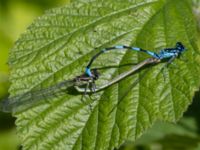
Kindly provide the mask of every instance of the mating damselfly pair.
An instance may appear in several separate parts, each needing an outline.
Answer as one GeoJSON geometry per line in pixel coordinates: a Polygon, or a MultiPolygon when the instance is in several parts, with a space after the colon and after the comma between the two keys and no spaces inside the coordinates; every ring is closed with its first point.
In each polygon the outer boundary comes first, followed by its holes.
{"type": "Polygon", "coordinates": [[[177,42],[175,46],[176,47],[162,49],[157,53],[147,50],[142,49],[142,48],[126,46],[124,45],[120,45],[112,47],[105,48],[92,57],[87,66],[85,70],[85,73],[70,80],[63,81],[55,85],[45,89],[43,89],[36,91],[31,91],[23,94],[8,98],[0,102],[0,111],[7,112],[16,112],[21,111],[20,107],[24,109],[23,106],[26,105],[25,107],[29,108],[33,106],[39,102],[40,100],[44,100],[51,96],[55,93],[61,92],[66,93],[69,87],[74,87],[74,91],[75,90],[81,94],[85,94],[98,92],[105,89],[110,86],[118,82],[147,65],[155,64],[160,62],[162,61],[166,61],[165,67],[169,64],[176,58],[180,56],[185,50],[184,46],[181,42],[177,42]],[[91,67],[93,63],[97,57],[106,52],[112,50],[116,50],[119,49],[129,49],[134,51],[141,52],[145,53],[151,56],[151,58],[149,58],[133,66],[130,70],[123,73],[113,79],[107,83],[99,87],[96,87],[95,82],[95,81],[99,79],[100,75],[97,69],[91,69],[91,67]]]}

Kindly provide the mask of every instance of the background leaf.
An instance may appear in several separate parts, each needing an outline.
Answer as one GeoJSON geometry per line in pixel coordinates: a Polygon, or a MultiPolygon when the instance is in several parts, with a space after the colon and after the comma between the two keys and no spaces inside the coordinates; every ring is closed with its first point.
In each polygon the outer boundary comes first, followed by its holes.
{"type": "MultiPolygon", "coordinates": [[[[51,10],[34,22],[23,35],[19,38],[11,52],[9,61],[12,68],[11,75],[11,80],[12,84],[10,90],[12,96],[39,88],[47,87],[65,79],[70,79],[84,71],[84,69],[89,59],[99,50],[94,50],[95,47],[101,48],[117,44],[135,45],[142,48],[157,51],[165,47],[171,47],[175,45],[176,41],[182,41],[189,50],[182,55],[189,61],[176,60],[175,62],[178,67],[172,67],[165,69],[166,78],[165,81],[159,69],[164,65],[160,64],[152,68],[150,72],[133,88],[128,83],[132,83],[137,79],[141,78],[142,71],[101,92],[92,95],[94,101],[87,97],[84,100],[84,104],[81,100],[81,95],[67,95],[53,98],[46,103],[35,107],[22,113],[16,114],[17,120],[18,131],[25,149],[113,149],[113,147],[117,147],[126,140],[134,140],[138,137],[157,120],[161,120],[174,122],[180,118],[191,102],[193,96],[199,85],[199,53],[195,44],[196,38],[196,24],[194,20],[190,6],[186,0],[140,0],[136,1],[120,0],[116,1],[108,0],[106,1],[94,0],[92,1],[82,1],[73,2],[69,5],[64,7],[51,10]],[[115,105],[119,100],[123,100],[113,111],[109,114],[115,105]],[[92,105],[93,109],[90,111],[88,104],[92,105]]],[[[110,65],[121,65],[129,63],[136,63],[146,58],[146,55],[125,51],[117,51],[112,53],[108,53],[103,56],[96,62],[95,67],[110,65]]],[[[120,68],[112,68],[101,70],[101,79],[97,81],[97,85],[103,84],[115,76],[131,67],[130,66],[120,68]]]]}
{"type": "Polygon", "coordinates": [[[10,131],[5,131],[0,133],[0,149],[5,150],[15,150],[19,148],[18,145],[20,144],[17,136],[15,133],[17,131],[13,130],[8,130],[10,131]]]}

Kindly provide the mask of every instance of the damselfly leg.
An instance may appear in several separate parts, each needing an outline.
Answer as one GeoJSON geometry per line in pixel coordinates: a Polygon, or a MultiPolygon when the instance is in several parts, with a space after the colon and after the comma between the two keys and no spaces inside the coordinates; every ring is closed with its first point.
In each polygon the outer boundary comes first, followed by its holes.
{"type": "MultiPolygon", "coordinates": [[[[169,65],[171,65],[175,66],[175,64],[173,64],[173,62],[177,57],[178,56],[174,56],[170,58],[164,65],[161,69],[162,74],[165,82],[166,80],[166,76],[167,76],[165,71],[168,71],[165,69],[167,69],[169,65]]],[[[177,68],[177,67],[176,66],[176,68],[177,68]]]]}
{"type": "MultiPolygon", "coordinates": [[[[98,73],[97,69],[93,69],[91,70],[91,74],[89,77],[87,74],[83,74],[83,75],[78,77],[77,80],[85,81],[85,84],[83,88],[84,88],[84,91],[81,97],[81,101],[85,104],[87,104],[84,100],[84,96],[85,98],[87,94],[92,101],[93,101],[93,100],[89,93],[88,94],[88,90],[93,92],[94,93],[96,89],[95,79],[96,81],[99,77],[99,71],[98,73]]],[[[90,110],[92,110],[92,107],[90,103],[89,106],[90,110]]],[[[79,87],[79,85],[75,85],[74,87],[77,88],[75,87],[79,87]]]]}

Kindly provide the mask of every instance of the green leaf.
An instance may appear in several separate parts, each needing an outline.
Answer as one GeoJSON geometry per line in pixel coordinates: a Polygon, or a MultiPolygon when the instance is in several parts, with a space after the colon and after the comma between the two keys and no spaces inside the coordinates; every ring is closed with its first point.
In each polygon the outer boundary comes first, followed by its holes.
{"type": "MultiPolygon", "coordinates": [[[[175,60],[175,67],[172,65],[164,70],[165,80],[160,70],[164,64],[162,63],[150,68],[151,69],[135,87],[130,86],[136,80],[141,78],[146,69],[142,70],[136,74],[131,76],[101,92],[92,94],[92,101],[88,95],[81,101],[82,94],[75,95],[69,94],[50,99],[44,103],[26,111],[16,114],[17,120],[18,134],[20,135],[24,149],[65,149],[69,150],[84,149],[112,149],[119,146],[126,140],[130,140],[134,141],[138,137],[157,120],[174,122],[178,120],[191,102],[194,92],[198,89],[200,81],[199,76],[200,70],[199,66],[200,60],[199,53],[195,43],[196,41],[196,24],[189,3],[185,0],[112,0],[89,0],[73,2],[67,6],[51,10],[34,22],[23,35],[19,38],[11,52],[9,61],[12,68],[11,75],[11,80],[12,84],[10,90],[11,96],[37,89],[43,88],[58,83],[59,81],[71,79],[77,75],[81,74],[90,58],[101,49],[109,46],[122,44],[136,46],[155,51],[159,50],[166,47],[173,47],[177,41],[183,42],[187,50],[180,59],[175,60]],[[179,60],[182,58],[187,59],[187,61],[179,60]],[[92,109],[88,108],[90,103],[92,109]],[[121,102],[115,107],[120,100],[121,102]]],[[[129,63],[137,63],[149,56],[135,52],[121,51],[117,51],[102,55],[93,66],[98,67],[117,65],[117,66],[129,63]]],[[[131,66],[102,69],[100,78],[97,82],[97,86],[101,85],[110,80],[115,76],[131,68],[131,66]]]]}

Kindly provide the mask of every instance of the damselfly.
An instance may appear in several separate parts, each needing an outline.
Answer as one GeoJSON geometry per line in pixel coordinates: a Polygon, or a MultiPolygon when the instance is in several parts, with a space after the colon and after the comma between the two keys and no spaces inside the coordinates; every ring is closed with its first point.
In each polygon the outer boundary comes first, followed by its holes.
{"type": "Polygon", "coordinates": [[[159,60],[154,58],[149,58],[134,66],[128,71],[123,73],[110,81],[106,84],[103,85],[99,87],[96,87],[94,82],[99,78],[99,74],[97,70],[92,68],[91,73],[92,74],[89,78],[89,76],[85,74],[83,74],[80,76],[78,76],[71,80],[66,80],[48,88],[35,91],[26,92],[26,93],[17,96],[11,97],[0,102],[0,110],[4,112],[17,112],[22,111],[38,104],[41,100],[45,100],[51,96],[56,95],[66,94],[67,91],[69,87],[75,87],[76,90],[80,93],[84,93],[84,94],[96,92],[100,91],[116,83],[135,72],[141,68],[149,64],[154,64],[159,62],[159,60]]]}
{"type": "MultiPolygon", "coordinates": [[[[102,54],[108,51],[118,49],[129,49],[140,52],[143,52],[153,57],[144,61],[140,68],[148,64],[150,64],[157,63],[161,61],[165,60],[168,62],[162,67],[161,71],[171,63],[175,60],[175,58],[179,57],[186,49],[182,43],[181,42],[177,42],[175,47],[173,48],[166,48],[159,51],[161,52],[157,53],[147,50],[142,49],[140,48],[127,46],[121,45],[120,47],[120,45],[112,47],[106,48],[100,51],[100,52],[93,56],[86,68],[85,72],[89,77],[90,75],[90,68],[95,59],[102,54]]],[[[135,68],[133,66],[132,73],[131,70],[120,75],[105,85],[104,88],[109,86],[123,79],[131,74],[135,71],[135,68]]],[[[113,108],[110,113],[115,109],[118,104],[122,101],[124,96],[127,95],[127,92],[122,95],[118,102],[113,108]]],[[[137,80],[131,84],[129,89],[131,89],[137,84],[139,80],[137,80]]],[[[144,74],[140,77],[142,78],[146,75],[144,74]]],[[[83,90],[84,89],[79,89],[79,91],[83,90]]],[[[98,91],[100,88],[96,90],[98,91]]],[[[137,66],[137,65],[135,66],[136,68],[137,66]]],[[[141,64],[137,64],[139,65],[141,64]]],[[[88,90],[87,92],[89,92],[88,90]]]]}
{"type": "Polygon", "coordinates": [[[124,78],[135,72],[141,68],[149,64],[154,64],[159,62],[164,59],[168,58],[169,59],[167,63],[168,64],[170,63],[177,57],[185,50],[185,47],[179,42],[178,41],[175,48],[168,48],[161,50],[158,54],[150,51],[144,50],[143,49],[124,46],[119,46],[115,47],[107,48],[93,56],[88,65],[86,68],[86,71],[84,75],[78,76],[71,80],[64,81],[48,88],[36,91],[32,91],[13,97],[7,99],[0,102],[0,110],[4,111],[5,112],[19,112],[17,111],[22,110],[25,108],[27,109],[36,104],[41,100],[53,95],[60,91],[62,92],[66,92],[67,88],[71,87],[75,87],[76,90],[80,93],[88,93],[97,92],[102,90],[118,82],[124,78]],[[152,58],[147,59],[135,66],[130,70],[126,72],[121,74],[106,84],[102,85],[103,86],[97,87],[95,85],[95,80],[99,79],[99,74],[96,69],[90,70],[90,68],[94,60],[101,54],[106,51],[113,49],[118,49],[121,48],[127,48],[135,50],[144,52],[152,56],[152,58]]]}
{"type": "Polygon", "coordinates": [[[88,76],[92,76],[92,74],[90,70],[92,64],[97,57],[106,52],[111,50],[120,49],[128,49],[133,50],[139,52],[143,52],[151,56],[156,59],[160,60],[160,61],[164,59],[168,59],[168,61],[166,65],[170,64],[173,60],[179,56],[186,50],[184,46],[181,42],[177,42],[175,46],[176,47],[171,48],[167,48],[160,50],[160,52],[158,53],[147,50],[142,49],[142,48],[126,46],[124,45],[120,45],[112,47],[105,48],[103,49],[98,53],[92,57],[87,66],[85,70],[85,72],[88,76]]]}
{"type": "Polygon", "coordinates": [[[92,90],[87,88],[80,88],[80,86],[74,86],[78,92],[83,93],[81,92],[87,93],[91,93],[100,91],[118,82],[132,74],[145,66],[148,65],[156,64],[156,63],[160,62],[160,60],[155,58],[149,58],[145,60],[132,67],[131,69],[119,75],[107,83],[99,87],[94,86],[96,87],[96,88],[92,90]]]}

